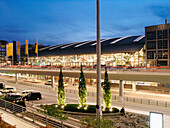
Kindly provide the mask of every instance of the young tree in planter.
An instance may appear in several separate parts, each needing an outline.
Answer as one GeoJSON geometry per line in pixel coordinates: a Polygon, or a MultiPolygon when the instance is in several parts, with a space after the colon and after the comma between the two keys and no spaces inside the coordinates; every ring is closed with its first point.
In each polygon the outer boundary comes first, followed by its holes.
{"type": "Polygon", "coordinates": [[[106,108],[110,108],[111,106],[111,102],[112,98],[110,88],[110,83],[108,77],[107,68],[105,65],[105,74],[103,86],[103,101],[106,107],[106,108]]]}
{"type": "Polygon", "coordinates": [[[60,67],[59,79],[58,84],[58,95],[57,100],[58,98],[58,104],[60,105],[64,105],[65,103],[65,93],[64,89],[63,80],[62,67],[60,67]]]}
{"type": "Polygon", "coordinates": [[[82,64],[81,67],[80,71],[81,71],[79,79],[79,103],[81,106],[85,106],[86,104],[87,95],[87,91],[86,86],[85,79],[83,71],[82,64]]]}

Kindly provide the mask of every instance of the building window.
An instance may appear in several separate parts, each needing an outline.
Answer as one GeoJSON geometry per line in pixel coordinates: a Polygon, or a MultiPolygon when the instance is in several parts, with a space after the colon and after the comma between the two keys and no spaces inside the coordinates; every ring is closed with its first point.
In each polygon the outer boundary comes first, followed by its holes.
{"type": "Polygon", "coordinates": [[[158,39],[166,39],[167,37],[167,33],[168,35],[167,30],[161,30],[163,31],[158,31],[158,39]]]}
{"type": "Polygon", "coordinates": [[[167,30],[163,30],[163,39],[166,39],[168,37],[168,33],[167,30]]]}
{"type": "Polygon", "coordinates": [[[156,31],[150,31],[152,32],[147,32],[147,40],[152,40],[156,39],[156,31]]]}
{"type": "Polygon", "coordinates": [[[154,59],[154,54],[157,52],[155,51],[147,51],[147,59],[154,59]]]}
{"type": "Polygon", "coordinates": [[[156,49],[156,41],[148,41],[147,44],[147,49],[156,49]]]}
{"type": "Polygon", "coordinates": [[[163,51],[158,51],[158,59],[168,59],[168,51],[166,50],[161,50],[163,51]]]}
{"type": "Polygon", "coordinates": [[[159,41],[158,42],[158,49],[167,49],[168,47],[168,45],[167,40],[161,40],[159,41]]]}

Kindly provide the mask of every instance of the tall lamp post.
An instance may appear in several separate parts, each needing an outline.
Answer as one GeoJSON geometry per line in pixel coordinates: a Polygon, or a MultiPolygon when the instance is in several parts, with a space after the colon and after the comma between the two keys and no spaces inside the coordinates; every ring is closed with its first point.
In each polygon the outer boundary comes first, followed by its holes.
{"type": "Polygon", "coordinates": [[[97,0],[97,43],[96,47],[97,57],[97,97],[96,112],[96,116],[97,118],[101,118],[102,114],[101,107],[101,101],[102,97],[101,90],[101,49],[100,34],[100,0],[97,0]]]}

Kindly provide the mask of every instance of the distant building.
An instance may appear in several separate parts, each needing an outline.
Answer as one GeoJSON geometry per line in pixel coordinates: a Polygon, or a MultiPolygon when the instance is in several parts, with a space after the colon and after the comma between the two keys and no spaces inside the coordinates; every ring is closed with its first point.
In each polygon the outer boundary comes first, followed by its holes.
{"type": "Polygon", "coordinates": [[[5,65],[6,63],[6,44],[9,42],[2,40],[0,40],[0,65],[5,65]]]}
{"type": "Polygon", "coordinates": [[[170,64],[170,23],[167,23],[167,20],[165,20],[165,24],[150,26],[145,27],[145,35],[146,53],[146,63],[150,65],[161,66],[169,66],[170,64]]]}
{"type": "MultiPolygon", "coordinates": [[[[27,56],[25,53],[25,45],[26,44],[20,46],[20,56],[21,54],[20,58],[21,64],[26,64],[27,62],[27,57],[30,57],[31,55],[36,56],[37,56],[35,53],[35,44],[29,44],[28,47],[28,54],[30,55],[27,56]]],[[[42,45],[44,44],[39,43],[38,45],[38,49],[40,49],[45,47],[47,46],[42,45]]]]}

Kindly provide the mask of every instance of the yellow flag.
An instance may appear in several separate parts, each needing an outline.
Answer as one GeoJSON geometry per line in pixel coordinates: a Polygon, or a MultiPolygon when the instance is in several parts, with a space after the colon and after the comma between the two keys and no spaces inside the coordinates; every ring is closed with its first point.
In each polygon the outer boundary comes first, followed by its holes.
{"type": "Polygon", "coordinates": [[[36,41],[35,51],[36,55],[38,52],[38,37],[36,41]]]}
{"type": "Polygon", "coordinates": [[[28,55],[28,40],[26,40],[25,49],[25,54],[28,55]]]}
{"type": "Polygon", "coordinates": [[[13,56],[13,43],[9,43],[8,45],[7,43],[7,56],[13,56]]]}
{"type": "Polygon", "coordinates": [[[20,55],[20,41],[17,41],[17,55],[20,55]]]}

